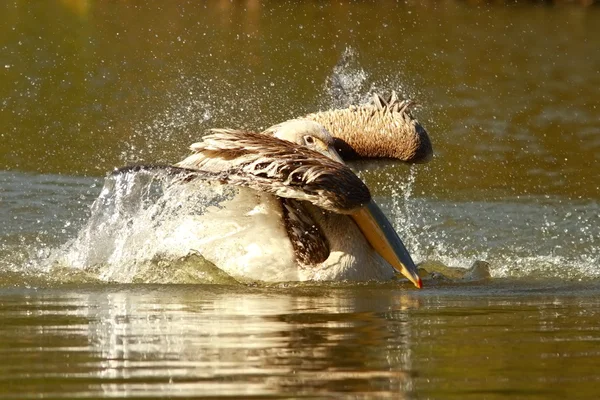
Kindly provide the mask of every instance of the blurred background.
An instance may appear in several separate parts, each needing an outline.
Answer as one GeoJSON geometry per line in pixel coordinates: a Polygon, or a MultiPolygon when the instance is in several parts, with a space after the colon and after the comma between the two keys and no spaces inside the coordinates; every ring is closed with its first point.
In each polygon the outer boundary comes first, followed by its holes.
{"type": "Polygon", "coordinates": [[[600,84],[600,9],[567,3],[427,1],[304,1],[142,1],[54,0],[39,2],[1,1],[0,46],[2,57],[0,81],[1,127],[0,168],[30,172],[102,176],[114,167],[133,162],[172,162],[187,154],[187,146],[211,127],[259,128],[333,105],[324,87],[346,49],[352,49],[351,61],[344,72],[359,94],[395,89],[423,105],[417,116],[432,136],[436,157],[416,183],[424,194],[473,198],[475,188],[499,195],[558,194],[573,198],[598,199],[600,177],[596,171],[600,155],[598,88],[600,84]]]}

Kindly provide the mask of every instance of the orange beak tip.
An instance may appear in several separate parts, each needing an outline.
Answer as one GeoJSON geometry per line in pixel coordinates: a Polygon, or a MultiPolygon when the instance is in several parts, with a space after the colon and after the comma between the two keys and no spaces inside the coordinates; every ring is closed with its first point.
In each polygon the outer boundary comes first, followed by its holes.
{"type": "Polygon", "coordinates": [[[421,289],[423,285],[422,286],[422,281],[420,277],[419,277],[417,281],[415,286],[419,289],[421,289]]]}

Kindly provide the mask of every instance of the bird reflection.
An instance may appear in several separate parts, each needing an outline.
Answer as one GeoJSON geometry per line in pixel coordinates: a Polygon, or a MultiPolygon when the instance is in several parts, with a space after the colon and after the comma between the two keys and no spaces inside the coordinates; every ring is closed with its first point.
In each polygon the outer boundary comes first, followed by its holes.
{"type": "Polygon", "coordinates": [[[239,396],[310,393],[314,395],[339,392],[368,393],[397,398],[412,387],[411,376],[405,372],[411,369],[412,323],[405,313],[415,306],[415,299],[402,292],[382,294],[380,289],[366,288],[359,297],[343,288],[330,288],[330,296],[322,296],[323,288],[237,289],[209,286],[202,287],[162,288],[155,291],[147,289],[90,295],[89,303],[98,307],[88,328],[89,341],[100,356],[98,368],[100,377],[120,382],[103,387],[107,394],[129,395],[135,392],[135,381],[149,381],[151,385],[179,394],[215,393],[239,396]]]}

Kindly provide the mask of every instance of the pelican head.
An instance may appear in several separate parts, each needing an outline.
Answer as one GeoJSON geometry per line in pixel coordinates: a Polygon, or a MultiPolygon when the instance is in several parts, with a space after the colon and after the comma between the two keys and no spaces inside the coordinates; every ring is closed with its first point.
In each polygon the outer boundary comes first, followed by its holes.
{"type": "Polygon", "coordinates": [[[273,126],[264,131],[263,133],[273,136],[279,139],[289,141],[301,145],[318,152],[336,161],[343,163],[343,161],[335,149],[335,139],[324,126],[314,121],[306,119],[293,119],[273,126]]]}

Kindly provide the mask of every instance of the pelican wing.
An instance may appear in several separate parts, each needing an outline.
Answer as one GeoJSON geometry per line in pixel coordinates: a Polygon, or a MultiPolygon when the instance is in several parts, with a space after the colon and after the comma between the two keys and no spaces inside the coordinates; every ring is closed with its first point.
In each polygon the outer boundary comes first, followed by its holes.
{"type": "Polygon", "coordinates": [[[303,202],[288,198],[280,198],[287,232],[297,260],[304,266],[312,266],[317,265],[325,261],[330,256],[330,247],[327,237],[319,225],[307,210],[303,202]]]}
{"type": "Polygon", "coordinates": [[[371,198],[368,188],[348,167],[317,152],[294,143],[263,134],[232,130],[212,130],[212,134],[204,137],[202,141],[192,145],[193,154],[176,165],[176,167],[197,170],[201,176],[230,184],[248,187],[271,193],[280,197],[308,201],[319,207],[338,213],[348,214],[368,203],[371,198]]]}

